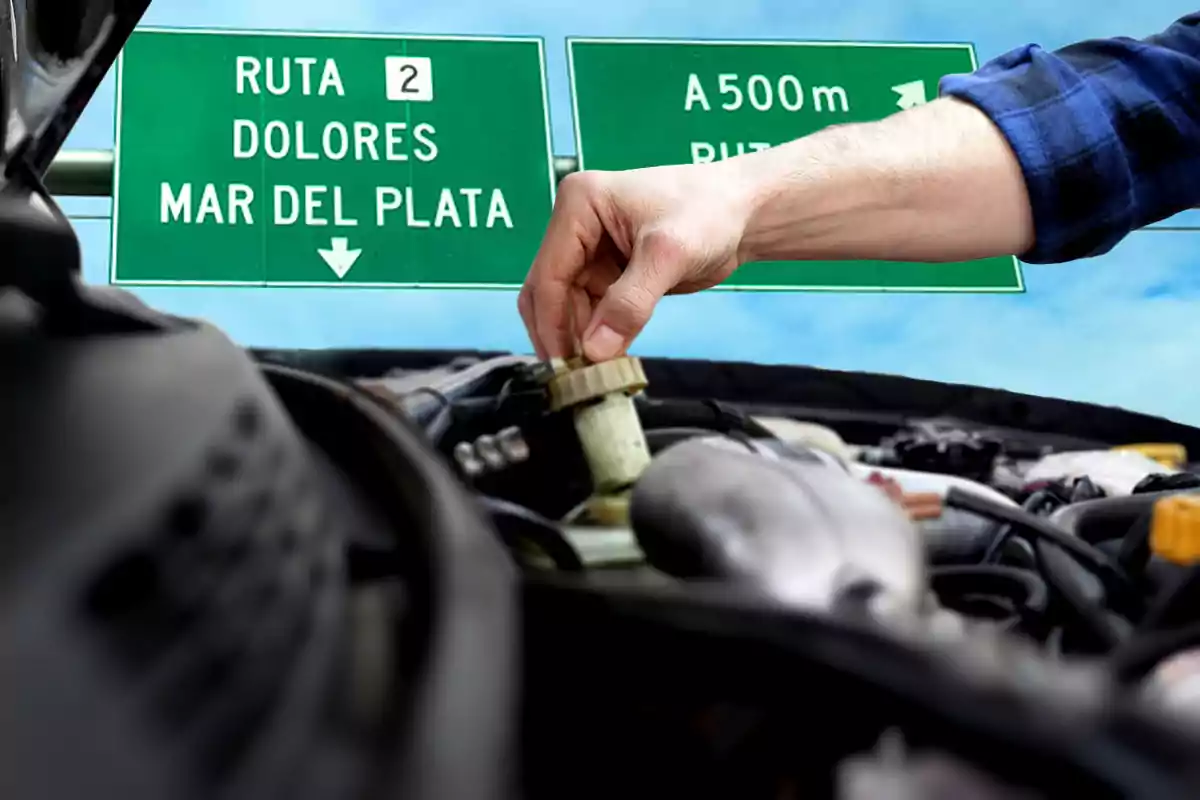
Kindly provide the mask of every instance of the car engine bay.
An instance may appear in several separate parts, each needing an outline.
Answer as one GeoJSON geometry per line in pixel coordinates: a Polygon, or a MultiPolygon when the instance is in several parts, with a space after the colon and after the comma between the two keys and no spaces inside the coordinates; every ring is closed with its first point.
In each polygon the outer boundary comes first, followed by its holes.
{"type": "MultiPolygon", "coordinates": [[[[1200,431],[1131,412],[968,387],[810,368],[627,359],[601,365],[545,363],[521,355],[420,352],[245,351],[208,324],[157,313],[125,292],[64,281],[55,292],[19,281],[4,307],[0,416],[6,423],[4,591],[0,600],[0,793],[16,797],[444,798],[659,797],[1194,797],[1197,784],[1197,476],[1186,462],[1200,431]]],[[[14,214],[9,229],[52,246],[63,236],[52,220],[14,214]]]]}
{"type": "MultiPolygon", "coordinates": [[[[890,429],[870,431],[844,409],[761,415],[733,403],[656,397],[637,359],[629,359],[564,402],[554,366],[514,356],[461,362],[439,380],[421,371],[360,380],[358,384],[419,425],[484,508],[525,573],[584,592],[656,591],[671,583],[729,589],[774,607],[882,626],[968,671],[1017,692],[1091,694],[1093,702],[1128,691],[1189,726],[1200,708],[1194,705],[1199,630],[1189,617],[1196,577],[1188,551],[1192,510],[1200,507],[1200,476],[1188,471],[1186,448],[1178,444],[1106,446],[944,417],[906,418],[890,429]],[[616,394],[617,420],[600,432],[579,413],[604,406],[616,394]],[[587,452],[633,437],[624,454],[587,452]]],[[[923,741],[906,757],[904,729],[888,729],[850,755],[871,714],[848,696],[822,710],[821,746],[780,720],[734,705],[691,709],[715,734],[690,733],[688,745],[702,754],[671,751],[684,728],[680,718],[644,712],[635,727],[650,727],[632,738],[621,668],[588,674],[606,659],[593,653],[581,667],[577,653],[537,685],[552,685],[563,674],[592,677],[585,686],[616,682],[622,689],[595,707],[607,733],[590,745],[637,766],[638,782],[662,780],[656,792],[679,791],[685,762],[689,795],[720,796],[1007,796],[1008,787],[977,772],[979,760],[954,761],[953,754],[923,741]]],[[[550,760],[589,773],[593,768],[555,750],[550,760]]],[[[616,780],[595,792],[629,792],[629,775],[616,780]]],[[[577,708],[574,690],[550,705],[577,708]]],[[[592,653],[592,644],[555,645],[592,653]]],[[[571,366],[557,364],[560,382],[571,366]]],[[[557,732],[570,723],[546,721],[557,732]]]]}

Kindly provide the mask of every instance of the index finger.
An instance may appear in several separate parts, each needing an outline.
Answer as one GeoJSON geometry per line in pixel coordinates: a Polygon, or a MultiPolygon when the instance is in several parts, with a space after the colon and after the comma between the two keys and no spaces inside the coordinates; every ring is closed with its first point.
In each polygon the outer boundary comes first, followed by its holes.
{"type": "Polygon", "coordinates": [[[548,358],[573,356],[574,329],[572,319],[572,292],[578,278],[587,268],[590,255],[603,235],[603,226],[587,199],[569,178],[563,181],[543,240],[526,279],[522,292],[527,299],[522,303],[522,313],[537,349],[548,358]]]}

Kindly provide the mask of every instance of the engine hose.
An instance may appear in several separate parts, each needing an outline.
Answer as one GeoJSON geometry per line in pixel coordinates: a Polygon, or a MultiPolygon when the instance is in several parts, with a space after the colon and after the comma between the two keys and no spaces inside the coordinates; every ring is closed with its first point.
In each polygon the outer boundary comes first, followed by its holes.
{"type": "Polygon", "coordinates": [[[1008,507],[953,487],[946,492],[945,506],[975,513],[981,516],[1014,525],[1037,538],[1052,543],[1068,553],[1079,563],[1101,579],[1111,593],[1127,599],[1135,596],[1134,587],[1129,579],[1105,554],[1094,547],[1071,536],[1050,522],[1020,509],[1008,507]]]}
{"type": "MultiPolygon", "coordinates": [[[[1079,576],[1073,574],[1072,566],[1078,570],[1079,564],[1069,558],[1053,544],[1044,540],[1034,542],[1037,559],[1047,583],[1070,616],[1073,624],[1071,628],[1085,635],[1088,649],[1100,652],[1108,652],[1120,644],[1127,632],[1103,608],[1103,596],[1098,601],[1090,595],[1086,587],[1080,585],[1079,576]]],[[[1082,577],[1092,577],[1085,573],[1082,577]]]]}
{"type": "Polygon", "coordinates": [[[947,492],[946,505],[1008,523],[1037,538],[1033,542],[1039,566],[1048,585],[1069,615],[1074,628],[1085,637],[1087,650],[1109,652],[1120,643],[1127,634],[1127,629],[1105,611],[1104,606],[1110,604],[1136,615],[1140,610],[1140,601],[1128,578],[1104,553],[1060,530],[1051,522],[1022,510],[1003,506],[953,488],[947,492]],[[1098,585],[1089,582],[1093,575],[1098,579],[1098,585]]]}
{"type": "Polygon", "coordinates": [[[756,438],[776,438],[771,431],[747,415],[716,400],[701,401],[639,398],[637,405],[638,413],[645,430],[669,428],[696,428],[712,433],[724,433],[741,432],[756,438]]]}
{"type": "Polygon", "coordinates": [[[960,597],[971,595],[990,595],[1002,597],[1015,605],[1022,615],[1029,614],[1044,615],[1048,607],[1049,597],[1047,585],[1041,577],[1029,571],[1005,566],[971,566],[938,567],[930,571],[931,587],[939,597],[947,596],[960,597]]]}
{"type": "MultiPolygon", "coordinates": [[[[1003,548],[1014,533],[1014,525],[1010,523],[1000,525],[981,563],[990,564],[1000,557],[1003,548]]],[[[1029,496],[1022,505],[1022,509],[1031,514],[1036,514],[1042,506],[1058,500],[1051,492],[1044,489],[1036,491],[1029,496]]]]}
{"type": "Polygon", "coordinates": [[[517,550],[522,542],[532,543],[547,556],[559,570],[570,572],[582,572],[585,568],[582,556],[552,521],[521,505],[490,496],[480,496],[480,502],[489,513],[505,545],[512,551],[517,550]]]}

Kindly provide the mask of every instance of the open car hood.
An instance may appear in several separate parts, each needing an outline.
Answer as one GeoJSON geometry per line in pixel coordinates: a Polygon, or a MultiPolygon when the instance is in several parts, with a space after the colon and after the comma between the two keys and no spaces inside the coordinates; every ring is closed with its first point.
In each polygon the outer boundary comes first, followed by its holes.
{"type": "MultiPolygon", "coordinates": [[[[1200,452],[1200,428],[1115,407],[1018,393],[1004,390],[879,374],[833,370],[811,367],[661,358],[641,358],[653,395],[661,398],[722,401],[765,415],[795,415],[832,424],[856,439],[867,441],[888,433],[912,418],[956,421],[1026,440],[1033,449],[1048,445],[1060,450],[1081,450],[1125,444],[1164,442],[1181,444],[1191,453],[1200,452]]],[[[315,371],[345,379],[412,376],[414,385],[426,382],[423,373],[440,373],[443,380],[458,372],[465,375],[482,362],[514,356],[501,352],[429,350],[311,350],[277,349],[255,351],[259,359],[315,371]]]]}
{"type": "Polygon", "coordinates": [[[0,189],[11,183],[18,172],[41,178],[149,4],[149,0],[0,0],[0,167],[0,189]]]}

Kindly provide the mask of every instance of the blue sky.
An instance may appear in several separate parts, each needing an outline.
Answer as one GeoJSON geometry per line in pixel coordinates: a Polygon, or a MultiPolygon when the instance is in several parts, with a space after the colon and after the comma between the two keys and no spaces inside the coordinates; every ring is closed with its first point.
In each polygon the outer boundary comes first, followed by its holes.
{"type": "MultiPolygon", "coordinates": [[[[1148,231],[1133,234],[1107,256],[1066,265],[1023,267],[1028,291],[1020,296],[714,293],[666,300],[637,344],[639,354],[806,364],[964,382],[1122,406],[1200,425],[1200,381],[1193,376],[1200,345],[1200,232],[1148,231]]],[[[1031,40],[1051,48],[1090,36],[1147,35],[1194,9],[1186,1],[1012,0],[975,5],[945,0],[745,0],[717,3],[710,0],[611,0],[569,8],[549,0],[324,0],[154,0],[146,24],[428,33],[533,34],[546,38],[554,149],[560,155],[574,152],[563,40],[567,35],[952,41],[974,41],[981,61],[1031,40]]],[[[244,344],[305,347],[472,347],[529,350],[511,292],[282,289],[139,288],[138,294],[159,307],[212,320],[244,344]]],[[[109,148],[112,144],[114,87],[109,79],[69,140],[68,147],[109,148]]],[[[109,237],[107,221],[78,219],[88,281],[106,281],[109,237]]],[[[106,214],[107,200],[71,200],[64,205],[73,214],[106,214]]],[[[1200,212],[1188,212],[1166,224],[1200,227],[1200,212]]]]}

